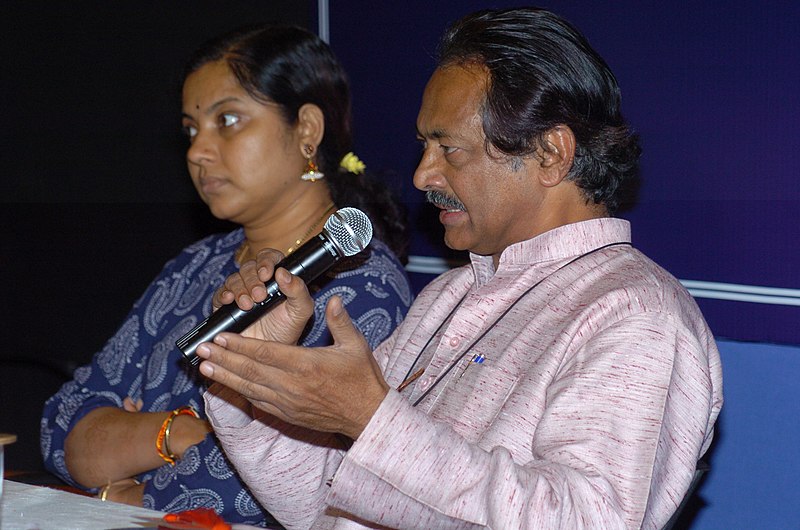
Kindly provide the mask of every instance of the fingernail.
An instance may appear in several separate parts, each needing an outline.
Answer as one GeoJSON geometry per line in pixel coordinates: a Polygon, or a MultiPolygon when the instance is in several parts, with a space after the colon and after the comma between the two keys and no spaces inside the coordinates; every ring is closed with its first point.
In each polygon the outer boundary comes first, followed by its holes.
{"type": "Polygon", "coordinates": [[[275,279],[280,281],[282,283],[288,285],[292,283],[295,276],[287,270],[282,268],[278,270],[277,269],[275,279]]]}
{"type": "Polygon", "coordinates": [[[212,364],[206,361],[200,364],[199,369],[200,372],[207,377],[212,377],[214,373],[214,368],[212,364]]]}
{"type": "Polygon", "coordinates": [[[196,354],[200,357],[205,358],[209,358],[210,354],[210,349],[205,343],[201,343],[196,349],[196,354]]]}
{"type": "Polygon", "coordinates": [[[213,342],[223,347],[227,346],[227,342],[223,336],[219,335],[216,335],[213,342]]]}
{"type": "Polygon", "coordinates": [[[334,303],[332,313],[333,311],[333,315],[337,317],[342,314],[342,313],[344,309],[343,305],[340,300],[338,303],[334,303]]]}

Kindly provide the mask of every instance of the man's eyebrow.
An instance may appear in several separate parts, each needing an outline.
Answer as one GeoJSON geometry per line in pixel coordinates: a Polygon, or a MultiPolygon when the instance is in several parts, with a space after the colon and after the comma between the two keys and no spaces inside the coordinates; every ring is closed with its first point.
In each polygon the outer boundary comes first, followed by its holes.
{"type": "Polygon", "coordinates": [[[417,130],[418,137],[426,137],[439,140],[437,139],[447,138],[451,136],[443,129],[438,128],[432,130],[427,135],[417,130]]]}

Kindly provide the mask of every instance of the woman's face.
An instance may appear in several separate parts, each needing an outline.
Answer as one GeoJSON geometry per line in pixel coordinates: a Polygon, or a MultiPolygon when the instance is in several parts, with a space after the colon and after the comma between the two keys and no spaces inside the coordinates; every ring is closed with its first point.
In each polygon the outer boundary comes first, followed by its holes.
{"type": "Polygon", "coordinates": [[[240,85],[224,60],[205,64],[187,77],[183,86],[182,123],[191,143],[187,153],[188,167],[194,186],[215,217],[244,225],[262,223],[280,215],[281,208],[276,206],[293,204],[302,192],[300,176],[305,166],[300,139],[295,128],[286,123],[278,106],[253,99],[240,85]]]}

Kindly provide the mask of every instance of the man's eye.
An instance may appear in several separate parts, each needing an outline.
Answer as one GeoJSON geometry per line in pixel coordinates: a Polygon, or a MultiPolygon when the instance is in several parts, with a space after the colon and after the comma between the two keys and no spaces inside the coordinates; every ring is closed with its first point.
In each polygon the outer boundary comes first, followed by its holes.
{"type": "Polygon", "coordinates": [[[238,123],[240,118],[234,114],[227,113],[221,115],[219,119],[220,121],[220,125],[225,128],[230,127],[238,123]]]}
{"type": "Polygon", "coordinates": [[[446,155],[454,152],[458,149],[455,147],[444,145],[440,145],[440,146],[442,150],[446,155]]]}

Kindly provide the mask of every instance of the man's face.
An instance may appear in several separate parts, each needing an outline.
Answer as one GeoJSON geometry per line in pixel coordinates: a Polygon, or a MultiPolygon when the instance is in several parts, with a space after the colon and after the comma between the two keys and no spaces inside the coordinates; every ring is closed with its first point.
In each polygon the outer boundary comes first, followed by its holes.
{"type": "Polygon", "coordinates": [[[485,95],[488,77],[484,68],[478,65],[451,65],[436,70],[426,86],[417,122],[418,137],[425,148],[414,176],[414,184],[418,189],[428,192],[428,197],[440,210],[440,222],[445,226],[445,243],[451,248],[495,257],[495,263],[503,250],[511,244],[530,238],[538,234],[542,189],[535,176],[540,166],[536,158],[513,160],[492,149],[487,152],[480,111],[485,95]]]}

